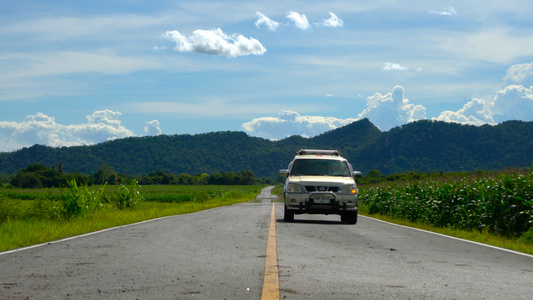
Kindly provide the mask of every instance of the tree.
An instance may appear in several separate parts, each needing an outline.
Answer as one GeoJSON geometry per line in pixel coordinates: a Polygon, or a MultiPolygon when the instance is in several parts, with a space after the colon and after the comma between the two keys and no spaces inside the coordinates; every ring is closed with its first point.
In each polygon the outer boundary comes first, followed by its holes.
{"type": "Polygon", "coordinates": [[[183,185],[188,185],[192,184],[192,177],[189,175],[185,173],[183,173],[178,176],[178,184],[183,185]]]}
{"type": "Polygon", "coordinates": [[[239,184],[246,185],[252,185],[254,184],[256,180],[255,175],[252,171],[245,170],[241,172],[241,183],[239,184]]]}
{"type": "Polygon", "coordinates": [[[111,184],[115,184],[115,177],[117,174],[113,168],[106,164],[103,164],[99,169],[97,172],[90,176],[90,181],[95,184],[102,184],[106,183],[111,184]]]}
{"type": "Polygon", "coordinates": [[[21,171],[11,180],[11,184],[14,186],[22,188],[31,188],[35,189],[40,188],[42,187],[42,183],[40,179],[33,173],[31,172],[21,171]]]}
{"type": "Polygon", "coordinates": [[[25,188],[57,187],[66,186],[67,184],[67,176],[64,174],[59,172],[54,168],[47,169],[44,165],[40,164],[33,164],[20,171],[12,178],[11,183],[14,186],[25,188]]]}
{"type": "Polygon", "coordinates": [[[203,174],[197,174],[193,176],[192,181],[194,185],[207,185],[208,183],[209,175],[205,173],[201,173],[203,174]]]}
{"type": "Polygon", "coordinates": [[[227,185],[231,185],[235,184],[237,176],[232,172],[228,172],[224,173],[224,184],[227,185]]]}

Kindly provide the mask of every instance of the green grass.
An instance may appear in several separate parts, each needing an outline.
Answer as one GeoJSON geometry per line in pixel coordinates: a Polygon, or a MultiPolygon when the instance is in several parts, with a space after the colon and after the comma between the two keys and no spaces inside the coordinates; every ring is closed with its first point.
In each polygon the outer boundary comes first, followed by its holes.
{"type": "MultiPolygon", "coordinates": [[[[40,190],[26,190],[8,191],[19,195],[6,195],[5,190],[0,190],[0,251],[4,251],[42,243],[104,229],[162,217],[190,213],[212,208],[248,201],[255,198],[260,192],[262,186],[142,186],[140,193],[144,199],[131,208],[122,208],[110,200],[120,192],[122,186],[105,186],[102,204],[98,209],[89,210],[66,218],[56,213],[61,205],[60,195],[68,192],[64,190],[54,189],[46,191],[40,190]],[[33,194],[39,196],[34,200],[20,200],[20,194],[33,194]],[[174,195],[189,195],[186,201],[169,201],[174,195]]],[[[88,187],[89,192],[94,193],[101,191],[102,187],[88,187]]]]}

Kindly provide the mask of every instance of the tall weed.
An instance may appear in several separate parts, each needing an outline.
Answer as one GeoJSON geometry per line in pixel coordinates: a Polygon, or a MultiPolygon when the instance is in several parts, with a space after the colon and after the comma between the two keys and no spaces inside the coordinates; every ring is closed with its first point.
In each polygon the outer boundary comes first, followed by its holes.
{"type": "Polygon", "coordinates": [[[86,186],[78,186],[75,180],[68,181],[69,189],[65,194],[61,189],[59,216],[68,219],[75,216],[81,215],[88,211],[94,211],[103,206],[102,202],[105,185],[96,191],[92,191],[86,186]]]}
{"type": "Polygon", "coordinates": [[[114,196],[115,203],[119,209],[126,209],[135,207],[139,203],[143,200],[143,198],[140,193],[140,187],[137,181],[131,180],[128,186],[124,185],[121,186],[114,196]]]}

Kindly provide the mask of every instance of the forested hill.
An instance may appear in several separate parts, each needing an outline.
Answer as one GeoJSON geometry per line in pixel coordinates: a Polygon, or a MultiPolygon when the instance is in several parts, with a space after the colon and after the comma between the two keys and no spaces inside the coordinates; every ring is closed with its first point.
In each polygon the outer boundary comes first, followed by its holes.
{"type": "Polygon", "coordinates": [[[104,163],[114,168],[117,172],[136,176],[160,170],[178,175],[182,173],[190,174],[203,173],[253,171],[258,178],[276,176],[279,169],[286,167],[298,149],[305,148],[338,149],[349,159],[355,169],[363,171],[378,170],[384,174],[408,171],[436,171],[487,170],[529,166],[533,161],[533,122],[509,121],[495,126],[485,125],[480,127],[424,120],[394,128],[387,132],[382,132],[369,121],[365,119],[311,138],[295,136],[278,141],[273,141],[249,136],[243,132],[217,132],[193,135],[163,135],[151,137],[134,137],[111,141],[95,145],[55,148],[38,145],[7,153],[0,153],[0,174],[13,174],[31,164],[40,163],[48,167],[60,164],[65,172],[95,173],[104,163]]]}

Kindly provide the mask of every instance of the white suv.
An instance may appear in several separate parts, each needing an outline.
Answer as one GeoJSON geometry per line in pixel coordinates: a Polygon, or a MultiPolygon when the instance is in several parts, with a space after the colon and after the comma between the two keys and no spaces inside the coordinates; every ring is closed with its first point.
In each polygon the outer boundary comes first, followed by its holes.
{"type": "Polygon", "coordinates": [[[287,176],[284,188],[284,221],[293,222],[295,214],[339,214],[342,221],[351,224],[356,224],[358,215],[357,200],[358,191],[354,177],[361,177],[361,172],[353,170],[351,165],[341,155],[337,150],[323,150],[301,149],[287,168],[279,171],[280,175],[287,176]]]}

